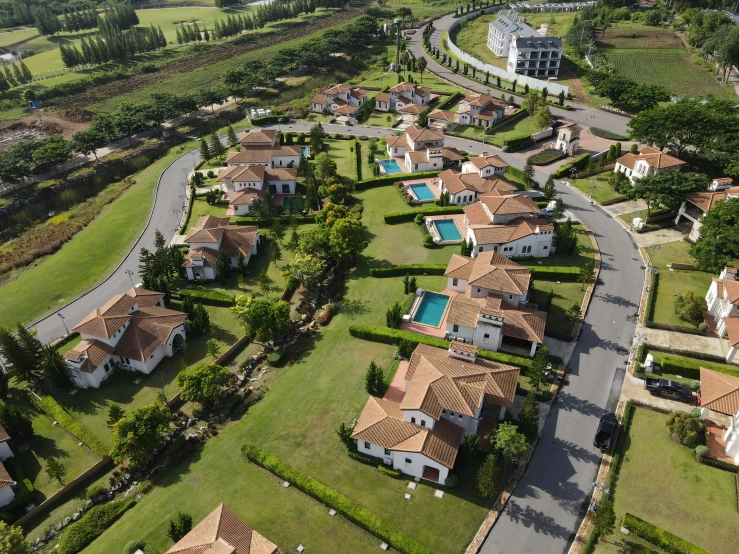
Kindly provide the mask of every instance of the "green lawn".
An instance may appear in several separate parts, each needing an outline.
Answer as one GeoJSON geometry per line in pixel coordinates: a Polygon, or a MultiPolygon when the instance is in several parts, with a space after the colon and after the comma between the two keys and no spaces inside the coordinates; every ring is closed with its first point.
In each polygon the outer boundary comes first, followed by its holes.
{"type": "Polygon", "coordinates": [[[547,311],[547,317],[545,331],[547,333],[557,333],[562,334],[567,332],[566,330],[572,328],[565,315],[566,311],[574,304],[581,305],[585,292],[581,284],[576,282],[536,281],[535,279],[534,288],[531,293],[531,301],[537,303],[541,308],[545,304],[550,292],[554,292],[551,305],[547,311]]]}
{"type": "MultiPolygon", "coordinates": [[[[716,554],[727,554],[736,552],[735,530],[739,524],[735,481],[732,473],[697,463],[692,450],[672,442],[666,428],[667,415],[642,408],[635,408],[630,431],[621,448],[623,459],[615,485],[615,511],[618,519],[628,512],[716,554]]],[[[619,540],[622,536],[617,530],[607,541],[619,540]]]]}
{"type": "Polygon", "coordinates": [[[533,271],[535,276],[537,267],[562,266],[575,266],[580,267],[590,260],[594,260],[594,251],[590,237],[580,226],[576,224],[572,226],[578,231],[577,239],[578,241],[578,247],[572,255],[561,252],[556,252],[548,257],[540,258],[527,258],[515,260],[520,264],[528,268],[533,271]]]}
{"type": "Polygon", "coordinates": [[[356,168],[356,155],[353,150],[354,144],[354,140],[335,139],[329,139],[326,143],[328,147],[327,151],[332,160],[336,163],[337,168],[337,172],[341,180],[346,184],[350,184],[355,182],[356,168]]]}
{"type": "Polygon", "coordinates": [[[102,210],[99,216],[52,255],[42,258],[27,268],[12,273],[9,278],[0,285],[0,292],[5,300],[0,307],[0,320],[4,325],[13,326],[19,322],[26,324],[67,302],[105,277],[119,262],[144,227],[149,215],[153,193],[160,174],[173,160],[181,156],[186,147],[176,149],[133,177],[137,181],[122,196],[102,210]]]}
{"type": "Polygon", "coordinates": [[[462,135],[479,140],[485,139],[486,142],[491,143],[501,148],[504,142],[531,135],[534,131],[529,116],[515,121],[507,123],[496,129],[493,135],[483,135],[479,128],[475,126],[469,126],[459,125],[455,127],[453,131],[462,135]]]}
{"type": "MultiPolygon", "coordinates": [[[[598,203],[620,199],[625,200],[624,196],[613,190],[609,183],[611,171],[606,171],[588,178],[576,179],[571,182],[574,186],[598,203]]],[[[565,177],[569,182],[569,176],[565,176],[565,177]]]]}
{"type": "MultiPolygon", "coordinates": [[[[661,365],[664,357],[666,357],[680,361],[695,362],[697,358],[692,358],[662,351],[645,348],[644,351],[644,357],[650,353],[653,357],[655,363],[661,365]]],[[[653,377],[658,377],[677,381],[684,384],[689,385],[693,380],[693,379],[680,376],[675,374],[646,372],[646,375],[653,377]]],[[[712,366],[718,366],[729,370],[736,371],[739,369],[736,364],[724,364],[712,361],[708,363],[712,366]]]]}
{"type": "Polygon", "coordinates": [[[191,216],[188,225],[188,229],[182,229],[181,232],[186,233],[198,221],[199,217],[207,215],[211,215],[219,217],[226,217],[226,211],[228,207],[228,204],[217,204],[211,205],[207,203],[204,197],[200,197],[195,199],[191,216]]]}
{"type": "Polygon", "coordinates": [[[678,295],[691,291],[701,298],[705,296],[713,276],[709,273],[699,271],[671,270],[666,265],[673,263],[691,264],[695,261],[689,253],[690,244],[684,241],[677,241],[647,248],[647,251],[651,258],[653,267],[659,271],[659,282],[655,302],[653,321],[662,324],[692,327],[691,323],[680,320],[674,312],[674,302],[678,295]]]}

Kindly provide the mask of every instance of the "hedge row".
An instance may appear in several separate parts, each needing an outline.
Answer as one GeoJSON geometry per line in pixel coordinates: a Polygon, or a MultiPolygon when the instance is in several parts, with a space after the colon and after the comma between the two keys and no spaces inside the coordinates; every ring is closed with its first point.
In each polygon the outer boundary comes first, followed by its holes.
{"type": "Polygon", "coordinates": [[[568,267],[550,266],[548,267],[535,267],[529,268],[533,279],[537,280],[552,281],[577,281],[580,274],[580,267],[568,267]]]}
{"type": "Polygon", "coordinates": [[[97,538],[128,510],[137,503],[133,498],[126,501],[115,501],[91,508],[81,519],[70,526],[64,533],[59,543],[58,554],[75,554],[80,552],[97,538]]]}
{"type": "Polygon", "coordinates": [[[386,224],[394,224],[413,221],[418,214],[426,216],[457,214],[464,214],[464,209],[460,206],[447,206],[441,207],[430,205],[428,207],[424,207],[419,210],[410,210],[401,212],[389,213],[383,215],[386,224]]]}
{"type": "Polygon", "coordinates": [[[598,137],[610,140],[621,141],[628,140],[628,137],[603,129],[595,127],[591,127],[590,132],[594,135],[598,137]]]}
{"type": "Polygon", "coordinates": [[[739,469],[736,465],[706,456],[706,457],[695,456],[698,462],[707,465],[726,471],[736,474],[739,470],[739,469]]]}
{"type": "Polygon", "coordinates": [[[460,93],[461,92],[456,92],[449,98],[440,104],[438,105],[436,109],[445,110],[453,106],[457,103],[463,98],[464,98],[464,94],[460,93]]]}
{"type": "Polygon", "coordinates": [[[563,176],[568,174],[573,167],[579,169],[585,167],[589,163],[590,159],[590,154],[586,153],[577,157],[570,162],[561,166],[551,174],[555,178],[559,178],[563,176]]]}
{"type": "Polygon", "coordinates": [[[606,478],[606,485],[612,488],[615,477],[620,469],[620,464],[622,460],[622,452],[623,444],[628,436],[633,418],[633,409],[631,401],[627,400],[625,403],[620,427],[618,429],[618,435],[608,472],[606,478]]]}
{"type": "Polygon", "coordinates": [[[527,162],[532,163],[530,164],[540,166],[549,164],[562,158],[566,155],[563,152],[558,150],[549,148],[542,151],[527,158],[527,162]]]}
{"type": "Polygon", "coordinates": [[[358,182],[362,180],[362,166],[361,149],[359,141],[355,139],[354,143],[355,165],[355,181],[358,182]]]}
{"type": "Polygon", "coordinates": [[[214,291],[205,291],[193,289],[180,289],[178,292],[179,298],[188,297],[203,304],[218,306],[224,306],[229,307],[235,305],[235,297],[214,291]]]}
{"type": "Polygon", "coordinates": [[[254,225],[264,227],[269,227],[278,219],[286,223],[294,221],[299,224],[306,224],[315,223],[315,217],[310,215],[305,216],[291,216],[278,218],[276,217],[250,217],[248,216],[232,218],[230,223],[238,225],[254,225]]]}
{"type": "Polygon", "coordinates": [[[104,458],[109,455],[109,451],[87,428],[82,425],[57,403],[53,397],[48,395],[36,403],[39,407],[79,440],[85,444],[95,452],[100,458],[104,458]]]}
{"type": "Polygon", "coordinates": [[[434,171],[409,173],[403,174],[392,174],[359,181],[355,184],[355,190],[359,191],[381,186],[394,184],[399,181],[406,181],[414,179],[418,179],[429,178],[437,176],[440,172],[438,169],[434,171]]]}
{"type": "Polygon", "coordinates": [[[246,443],[242,448],[243,455],[249,460],[264,468],[293,485],[300,490],[335,510],[345,518],[371,533],[390,545],[398,551],[405,554],[428,554],[429,550],[371,512],[361,507],[350,500],[337,491],[328,487],[297,470],[276,457],[259,448],[246,443]]]}
{"type": "MultiPolygon", "coordinates": [[[[365,340],[390,344],[397,344],[403,339],[415,344],[420,343],[448,350],[449,341],[398,329],[392,329],[378,326],[362,325],[351,325],[349,331],[352,336],[365,340]]],[[[525,372],[530,368],[532,363],[532,359],[501,352],[495,352],[478,348],[477,353],[478,357],[496,362],[518,366],[525,372]]]]}
{"type": "Polygon", "coordinates": [[[530,146],[533,144],[533,140],[531,136],[524,136],[526,137],[514,138],[516,139],[505,140],[503,144],[505,152],[513,152],[521,150],[530,146]]]}
{"type": "Polygon", "coordinates": [[[656,301],[656,292],[659,282],[659,274],[656,270],[652,269],[651,274],[650,286],[647,298],[644,319],[645,325],[648,326],[652,322],[656,301]]]}
{"type": "MultiPolygon", "coordinates": [[[[648,351],[656,351],[668,354],[672,354],[690,358],[694,358],[708,362],[711,362],[721,364],[725,364],[725,357],[717,355],[705,354],[705,353],[675,348],[664,348],[645,341],[642,346],[648,351]]],[[[642,356],[640,361],[644,361],[646,354],[642,351],[637,350],[637,354],[642,356]]]]}
{"type": "Polygon", "coordinates": [[[370,275],[377,278],[388,277],[393,277],[409,275],[443,275],[446,270],[446,264],[397,264],[397,265],[375,268],[370,269],[370,275]]]}
{"type": "Polygon", "coordinates": [[[705,333],[701,331],[694,327],[690,327],[679,325],[671,325],[652,322],[647,322],[646,327],[650,328],[655,329],[678,332],[687,334],[700,335],[705,335],[705,333]]]}
{"type": "Polygon", "coordinates": [[[635,535],[671,554],[709,554],[707,551],[673,534],[650,523],[628,513],[626,513],[623,520],[623,527],[627,529],[635,535]]]}
{"type": "Polygon", "coordinates": [[[704,361],[700,360],[692,360],[663,357],[661,365],[661,372],[678,375],[695,380],[700,380],[700,368],[702,367],[739,378],[739,370],[735,370],[727,368],[704,361]]]}
{"type": "Polygon", "coordinates": [[[249,121],[255,126],[273,124],[278,122],[286,116],[280,115],[272,115],[268,116],[253,118],[249,121]]]}

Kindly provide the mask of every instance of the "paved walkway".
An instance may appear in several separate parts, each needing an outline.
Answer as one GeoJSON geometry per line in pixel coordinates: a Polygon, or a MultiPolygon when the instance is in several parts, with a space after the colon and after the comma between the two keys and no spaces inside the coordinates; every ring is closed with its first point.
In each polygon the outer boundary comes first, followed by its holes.
{"type": "Polygon", "coordinates": [[[676,411],[689,412],[696,406],[695,397],[691,403],[681,402],[651,395],[644,387],[644,380],[637,378],[627,372],[621,392],[621,398],[635,401],[642,405],[648,406],[663,411],[676,411]]]}
{"type": "MultiPolygon", "coordinates": [[[[725,358],[728,353],[728,340],[715,337],[698,335],[648,328],[641,325],[637,325],[636,333],[646,336],[645,342],[660,349],[677,350],[699,353],[725,358]]],[[[734,365],[739,365],[736,361],[734,365]]]]}

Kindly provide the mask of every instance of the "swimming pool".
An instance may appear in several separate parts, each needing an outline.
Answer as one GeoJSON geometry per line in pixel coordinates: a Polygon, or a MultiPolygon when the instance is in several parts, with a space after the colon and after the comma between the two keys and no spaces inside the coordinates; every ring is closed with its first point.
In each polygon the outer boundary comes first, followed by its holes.
{"type": "Polygon", "coordinates": [[[419,183],[417,184],[411,184],[407,186],[410,188],[416,197],[420,201],[431,201],[437,199],[433,193],[426,183],[419,183]]]}
{"type": "Polygon", "coordinates": [[[461,241],[462,237],[456,224],[454,221],[449,219],[450,220],[434,220],[433,222],[443,242],[450,241],[461,241]]]}
{"type": "Polygon", "coordinates": [[[308,159],[310,155],[310,150],[308,146],[302,146],[301,149],[301,156],[304,158],[308,159]]]}
{"type": "Polygon", "coordinates": [[[442,319],[450,298],[449,296],[429,291],[424,291],[415,313],[413,314],[412,321],[436,327],[440,325],[442,319]]]}
{"type": "Polygon", "coordinates": [[[398,163],[395,159],[383,159],[379,161],[386,174],[402,173],[402,170],[398,163]]]}
{"type": "Polygon", "coordinates": [[[292,196],[288,196],[284,198],[282,204],[283,208],[287,208],[290,203],[292,203],[293,207],[296,205],[297,201],[297,197],[292,196]]]}

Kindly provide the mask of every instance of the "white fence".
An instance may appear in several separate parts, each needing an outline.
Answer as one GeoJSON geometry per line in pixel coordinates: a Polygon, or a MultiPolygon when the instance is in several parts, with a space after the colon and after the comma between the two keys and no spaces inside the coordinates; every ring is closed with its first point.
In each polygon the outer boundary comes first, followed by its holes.
{"type": "Polygon", "coordinates": [[[532,139],[535,143],[542,139],[550,137],[553,135],[553,128],[549,128],[544,130],[537,133],[532,134],[531,137],[532,139]]]}
{"type": "Polygon", "coordinates": [[[519,86],[522,90],[526,84],[531,88],[538,90],[547,89],[549,94],[557,95],[561,92],[564,92],[566,97],[569,93],[569,87],[550,81],[541,80],[511,72],[504,69],[498,68],[483,62],[463,51],[454,44],[450,38],[456,28],[461,22],[477,18],[481,15],[491,13],[499,10],[501,6],[487,8],[458,18],[452,23],[449,29],[448,48],[457,58],[480,71],[488,72],[492,75],[510,82],[517,80],[519,86]]]}
{"type": "Polygon", "coordinates": [[[593,6],[597,3],[593,0],[578,2],[550,3],[518,2],[510,5],[511,9],[521,12],[525,12],[529,11],[534,12],[568,12],[580,10],[590,6],[593,6]]]}

